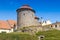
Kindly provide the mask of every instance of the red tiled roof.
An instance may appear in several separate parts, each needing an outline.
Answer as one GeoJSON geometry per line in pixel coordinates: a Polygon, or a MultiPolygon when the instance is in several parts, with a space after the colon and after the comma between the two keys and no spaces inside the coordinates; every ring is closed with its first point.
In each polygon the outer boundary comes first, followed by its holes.
{"type": "Polygon", "coordinates": [[[25,8],[32,9],[29,5],[24,5],[20,8],[25,8]]]}
{"type": "Polygon", "coordinates": [[[11,27],[15,27],[13,26],[17,24],[17,22],[13,20],[12,20],[7,20],[7,21],[11,27]]]}
{"type": "Polygon", "coordinates": [[[0,21],[0,29],[12,29],[10,28],[14,27],[15,24],[16,26],[16,21],[12,20],[5,21],[1,20],[0,21]]]}
{"type": "Polygon", "coordinates": [[[11,29],[11,28],[6,21],[4,21],[0,20],[0,29],[11,29]]]}
{"type": "Polygon", "coordinates": [[[25,4],[25,5],[22,6],[18,9],[15,11],[19,12],[23,10],[30,10],[34,12],[35,14],[35,10],[33,10],[30,6],[25,4]]]}
{"type": "Polygon", "coordinates": [[[60,22],[57,22],[53,23],[53,25],[58,24],[60,24],[60,22]]]}

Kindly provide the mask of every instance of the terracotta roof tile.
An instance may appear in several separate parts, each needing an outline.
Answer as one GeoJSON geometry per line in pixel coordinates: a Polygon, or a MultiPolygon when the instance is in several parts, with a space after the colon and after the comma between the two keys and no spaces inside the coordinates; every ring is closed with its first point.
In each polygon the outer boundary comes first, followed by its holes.
{"type": "Polygon", "coordinates": [[[20,8],[25,8],[32,9],[29,5],[24,5],[20,8]]]}
{"type": "Polygon", "coordinates": [[[17,22],[13,20],[11,20],[5,21],[1,20],[0,21],[0,29],[10,29],[14,27],[15,24],[16,26],[17,22]]]}
{"type": "Polygon", "coordinates": [[[60,22],[55,22],[57,23],[53,23],[53,25],[58,24],[60,24],[60,22]]]}
{"type": "Polygon", "coordinates": [[[14,25],[17,25],[17,22],[13,20],[7,20],[8,24],[12,27],[14,27],[14,25]]]}
{"type": "Polygon", "coordinates": [[[11,28],[6,21],[4,21],[0,20],[0,29],[11,29],[11,28]]]}

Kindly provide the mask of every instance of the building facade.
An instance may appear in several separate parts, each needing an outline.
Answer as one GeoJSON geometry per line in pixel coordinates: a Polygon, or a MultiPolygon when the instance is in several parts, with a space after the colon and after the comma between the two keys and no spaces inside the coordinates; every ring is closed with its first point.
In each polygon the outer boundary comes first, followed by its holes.
{"type": "Polygon", "coordinates": [[[47,25],[52,24],[50,20],[47,20],[42,22],[42,26],[43,26],[47,25]]]}
{"type": "Polygon", "coordinates": [[[14,32],[16,29],[16,21],[12,20],[8,20],[6,21],[0,20],[0,33],[4,33],[2,32],[9,33],[14,32]]]}
{"type": "Polygon", "coordinates": [[[23,5],[21,8],[17,9],[17,24],[18,28],[22,27],[35,26],[39,25],[39,21],[38,23],[39,18],[35,16],[35,10],[34,10],[28,5],[23,5]]]}

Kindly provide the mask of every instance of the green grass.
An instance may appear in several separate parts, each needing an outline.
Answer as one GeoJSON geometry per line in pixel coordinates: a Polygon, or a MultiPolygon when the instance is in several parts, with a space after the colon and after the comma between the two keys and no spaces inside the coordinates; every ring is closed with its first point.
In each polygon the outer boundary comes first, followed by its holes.
{"type": "Polygon", "coordinates": [[[38,36],[43,35],[45,36],[44,40],[60,40],[60,31],[56,30],[48,30],[50,31],[45,31],[41,32],[41,31],[37,33],[35,34],[37,35],[31,35],[27,33],[22,33],[24,32],[20,33],[22,32],[16,32],[5,34],[7,33],[1,33],[0,36],[0,40],[38,40],[38,36]]]}
{"type": "Polygon", "coordinates": [[[3,33],[3,35],[1,32],[0,36],[0,40],[37,40],[37,37],[36,36],[23,33],[24,34],[20,33],[11,33],[7,34],[3,33]]]}
{"type": "Polygon", "coordinates": [[[60,40],[60,31],[56,30],[51,30],[49,31],[45,31],[36,33],[37,36],[42,35],[46,36],[45,37],[44,40],[60,40]]]}

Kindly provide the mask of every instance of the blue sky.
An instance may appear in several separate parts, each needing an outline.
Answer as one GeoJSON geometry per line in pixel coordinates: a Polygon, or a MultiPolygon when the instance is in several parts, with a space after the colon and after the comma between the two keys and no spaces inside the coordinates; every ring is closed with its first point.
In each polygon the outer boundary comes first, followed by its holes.
{"type": "Polygon", "coordinates": [[[52,22],[59,21],[60,21],[60,0],[0,0],[0,20],[7,20],[12,19],[13,20],[17,20],[17,16],[16,9],[20,8],[22,5],[27,4],[31,6],[36,12],[36,16],[40,17],[38,18],[43,17],[43,19],[47,20],[51,20],[52,22]]]}

